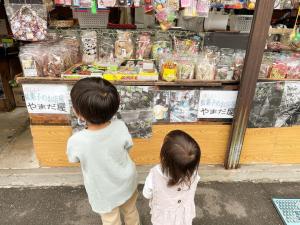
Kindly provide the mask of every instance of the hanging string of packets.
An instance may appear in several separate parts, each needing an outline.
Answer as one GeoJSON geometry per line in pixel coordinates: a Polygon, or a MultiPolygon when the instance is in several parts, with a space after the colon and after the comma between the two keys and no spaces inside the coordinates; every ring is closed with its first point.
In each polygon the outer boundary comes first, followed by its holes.
{"type": "Polygon", "coordinates": [[[290,36],[291,47],[295,49],[296,49],[300,48],[300,32],[299,28],[297,24],[300,13],[300,7],[299,7],[297,15],[294,26],[293,31],[290,36]]]}

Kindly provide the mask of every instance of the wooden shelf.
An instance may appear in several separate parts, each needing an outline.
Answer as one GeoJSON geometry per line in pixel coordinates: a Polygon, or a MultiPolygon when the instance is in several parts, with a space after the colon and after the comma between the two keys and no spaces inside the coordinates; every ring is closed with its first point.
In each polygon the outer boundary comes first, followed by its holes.
{"type": "Polygon", "coordinates": [[[258,82],[268,82],[283,81],[300,81],[300,79],[274,79],[268,78],[264,78],[262,79],[258,79],[258,82]]]}
{"type": "MultiPolygon", "coordinates": [[[[174,82],[158,81],[113,81],[112,83],[116,85],[135,86],[174,86],[181,87],[179,86],[188,87],[219,87],[229,85],[235,85],[235,86],[239,85],[239,81],[234,80],[222,81],[208,81],[188,80],[179,80],[174,82]]],[[[17,82],[21,84],[69,84],[71,85],[76,83],[79,79],[69,79],[61,78],[39,77],[17,77],[17,82]]]]}

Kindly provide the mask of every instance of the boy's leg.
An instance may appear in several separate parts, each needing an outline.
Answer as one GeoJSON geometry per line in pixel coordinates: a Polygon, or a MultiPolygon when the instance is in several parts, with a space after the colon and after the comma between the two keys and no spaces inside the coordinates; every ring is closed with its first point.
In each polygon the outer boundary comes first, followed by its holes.
{"type": "Polygon", "coordinates": [[[102,223],[104,225],[122,225],[121,220],[120,214],[120,210],[119,207],[116,207],[116,208],[112,210],[112,211],[108,213],[100,214],[101,215],[102,223]]]}
{"type": "Polygon", "coordinates": [[[138,191],[136,191],[129,200],[122,205],[120,207],[121,213],[123,214],[125,223],[127,225],[140,225],[140,222],[139,215],[138,211],[136,207],[136,203],[138,195],[138,191]]]}

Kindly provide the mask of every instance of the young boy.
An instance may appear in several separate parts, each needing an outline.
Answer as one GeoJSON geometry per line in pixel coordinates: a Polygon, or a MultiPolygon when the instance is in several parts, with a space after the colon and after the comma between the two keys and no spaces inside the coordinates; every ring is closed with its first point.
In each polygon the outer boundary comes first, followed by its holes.
{"type": "Polygon", "coordinates": [[[137,174],[135,166],[128,153],[133,144],[131,137],[125,124],[121,120],[111,120],[118,110],[120,101],[118,92],[114,86],[109,82],[100,78],[91,77],[80,80],[74,85],[71,91],[71,96],[74,112],[80,120],[85,121],[87,125],[87,129],[80,131],[69,138],[67,148],[67,154],[69,161],[73,163],[80,162],[83,175],[85,188],[87,193],[90,204],[93,210],[101,215],[103,225],[121,225],[120,213],[123,214],[126,225],[139,225],[139,215],[136,207],[137,193],[137,174]]]}

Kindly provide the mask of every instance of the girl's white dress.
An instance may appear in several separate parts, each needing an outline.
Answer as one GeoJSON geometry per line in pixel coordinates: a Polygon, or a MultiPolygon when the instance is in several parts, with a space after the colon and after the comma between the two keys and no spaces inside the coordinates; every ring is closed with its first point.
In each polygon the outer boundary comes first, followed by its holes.
{"type": "Polygon", "coordinates": [[[143,195],[150,200],[151,216],[151,220],[153,225],[192,225],[192,222],[196,215],[194,198],[198,183],[200,178],[196,172],[194,176],[190,187],[184,185],[180,185],[169,187],[167,185],[169,178],[162,173],[160,165],[158,165],[151,169],[144,186],[143,195]]]}

